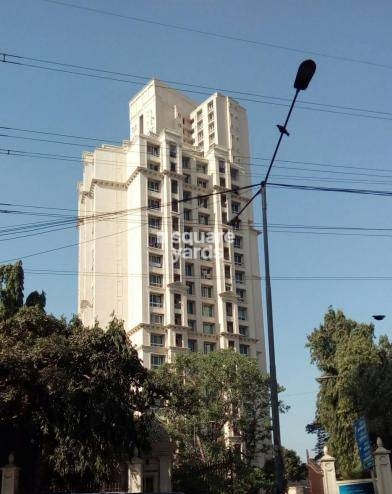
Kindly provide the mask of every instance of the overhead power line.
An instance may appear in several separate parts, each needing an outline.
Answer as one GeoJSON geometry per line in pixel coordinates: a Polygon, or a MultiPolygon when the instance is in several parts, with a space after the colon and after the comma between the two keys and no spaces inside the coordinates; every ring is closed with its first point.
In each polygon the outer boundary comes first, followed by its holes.
{"type": "MultiPolygon", "coordinates": [[[[88,77],[96,79],[102,79],[117,82],[126,83],[139,86],[143,86],[152,78],[143,76],[122,73],[99,68],[67,63],[56,61],[18,55],[4,52],[0,54],[2,63],[9,64],[21,67],[26,67],[73,75],[88,77]],[[133,78],[143,79],[143,81],[137,80],[138,81],[128,79],[133,78]]],[[[358,117],[392,121],[392,113],[383,111],[361,108],[350,106],[335,105],[308,101],[302,101],[296,107],[304,110],[358,117]]],[[[233,95],[237,100],[242,101],[275,106],[290,107],[289,99],[279,97],[215,87],[211,87],[211,90],[229,93],[233,95]],[[255,96],[245,97],[246,94],[255,96]]],[[[170,81],[161,81],[176,85],[175,89],[179,89],[191,93],[206,96],[210,96],[211,92],[206,92],[205,88],[209,86],[170,81]],[[193,88],[200,88],[200,90],[190,89],[193,88]]]]}
{"type": "Polygon", "coordinates": [[[239,37],[222,33],[213,32],[175,24],[162,22],[155,20],[122,14],[112,11],[79,5],[68,2],[64,2],[59,0],[40,0],[49,3],[59,5],[70,8],[87,11],[92,13],[114,17],[141,23],[150,24],[175,30],[221,39],[225,39],[230,41],[234,41],[256,46],[262,46],[268,48],[310,55],[327,58],[334,60],[352,63],[361,64],[388,69],[392,69],[392,65],[370,61],[364,59],[342,56],[337,55],[325,52],[311,50],[301,49],[279,44],[239,37]]]}

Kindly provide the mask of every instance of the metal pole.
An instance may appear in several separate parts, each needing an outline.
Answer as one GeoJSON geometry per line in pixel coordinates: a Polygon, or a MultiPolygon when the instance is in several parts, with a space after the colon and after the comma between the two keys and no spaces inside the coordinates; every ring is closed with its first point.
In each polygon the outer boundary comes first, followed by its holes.
{"type": "Polygon", "coordinates": [[[268,234],[266,184],[264,181],[261,186],[262,207],[263,227],[263,239],[265,267],[266,299],[267,319],[268,343],[270,371],[271,408],[272,416],[273,438],[276,484],[276,494],[284,494],[284,470],[281,445],[279,409],[278,389],[276,371],[274,335],[273,324],[272,301],[270,275],[268,234]]]}

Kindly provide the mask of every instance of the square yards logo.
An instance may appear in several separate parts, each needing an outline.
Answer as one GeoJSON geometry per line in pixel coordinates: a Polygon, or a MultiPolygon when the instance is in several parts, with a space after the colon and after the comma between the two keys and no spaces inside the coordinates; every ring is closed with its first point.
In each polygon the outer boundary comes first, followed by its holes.
{"type": "MultiPolygon", "coordinates": [[[[235,236],[233,232],[229,231],[227,232],[183,232],[182,234],[179,232],[173,232],[171,236],[171,241],[173,261],[174,263],[182,259],[200,259],[204,260],[221,259],[223,258],[223,249],[216,246],[222,245],[222,242],[229,243],[233,243],[235,236]],[[220,238],[223,241],[219,242],[220,238]]],[[[161,235],[161,244],[164,241],[162,233],[161,235]]]]}

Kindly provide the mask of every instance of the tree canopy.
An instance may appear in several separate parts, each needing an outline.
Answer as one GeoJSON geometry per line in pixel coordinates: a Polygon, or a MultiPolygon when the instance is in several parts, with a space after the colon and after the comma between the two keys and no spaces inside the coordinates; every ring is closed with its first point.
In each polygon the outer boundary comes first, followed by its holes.
{"type": "MultiPolygon", "coordinates": [[[[347,318],[342,311],[330,308],[325,315],[323,324],[309,335],[307,345],[310,351],[311,360],[321,372],[321,376],[317,401],[315,422],[313,430],[327,437],[332,454],[336,457],[339,470],[345,476],[354,475],[361,470],[354,434],[354,421],[363,415],[367,421],[371,439],[374,443],[377,436],[381,436],[387,446],[392,446],[392,417],[388,409],[392,396],[392,346],[386,336],[380,338],[378,342],[375,341],[373,325],[360,323],[347,318]]],[[[308,426],[310,433],[313,427],[308,426]]]]}
{"type": "MultiPolygon", "coordinates": [[[[23,480],[29,485],[29,492],[47,487],[49,479],[64,483],[70,481],[89,481],[100,482],[106,479],[121,462],[130,458],[136,447],[142,449],[147,446],[147,432],[151,415],[149,411],[150,395],[142,388],[149,374],[139,360],[120,322],[114,319],[105,331],[99,327],[85,328],[77,318],[70,321],[47,314],[43,309],[43,297],[34,295],[31,306],[23,305],[23,288],[6,293],[11,280],[10,275],[2,294],[2,309],[0,317],[0,461],[4,464],[9,453],[14,451],[17,464],[22,467],[23,480]]],[[[2,270],[8,274],[12,270],[2,270]]]]}
{"type": "Polygon", "coordinates": [[[262,470],[255,468],[255,461],[260,453],[268,449],[270,430],[269,405],[269,389],[268,380],[254,361],[231,350],[225,350],[205,355],[198,353],[179,354],[174,363],[168,364],[157,371],[153,381],[166,392],[167,399],[160,411],[160,416],[165,424],[169,433],[178,446],[174,467],[174,475],[175,487],[190,494],[194,492],[219,493],[235,492],[239,494],[253,492],[265,481],[262,470]]]}

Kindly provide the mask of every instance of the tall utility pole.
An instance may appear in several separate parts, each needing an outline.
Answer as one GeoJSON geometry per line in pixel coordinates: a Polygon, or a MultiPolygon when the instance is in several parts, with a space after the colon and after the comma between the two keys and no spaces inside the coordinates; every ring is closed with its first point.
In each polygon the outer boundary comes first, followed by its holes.
{"type": "Polygon", "coordinates": [[[284,494],[285,486],[285,481],[280,429],[278,387],[276,370],[272,302],[269,255],[266,188],[269,176],[282,140],[284,135],[290,136],[287,130],[287,125],[299,93],[307,88],[316,70],[316,63],[312,60],[306,60],[300,64],[294,84],[296,91],[284,124],[282,125],[277,125],[280,135],[272,157],[264,180],[261,182],[259,190],[251,197],[243,207],[231,221],[232,224],[238,223],[240,215],[259,194],[261,194],[262,204],[263,236],[265,271],[265,286],[267,317],[267,327],[269,356],[270,378],[271,410],[272,420],[274,454],[275,466],[276,486],[275,490],[276,494],[284,494]]]}

